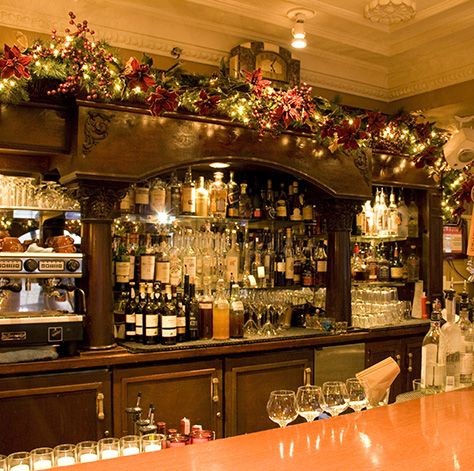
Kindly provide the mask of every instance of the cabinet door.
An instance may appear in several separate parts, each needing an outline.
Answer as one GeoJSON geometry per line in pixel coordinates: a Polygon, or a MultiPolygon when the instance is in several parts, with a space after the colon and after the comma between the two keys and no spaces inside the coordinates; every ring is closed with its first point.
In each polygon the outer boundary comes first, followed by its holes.
{"type": "Polygon", "coordinates": [[[310,348],[292,351],[242,356],[243,357],[225,359],[225,393],[226,403],[225,426],[226,436],[230,436],[258,431],[277,427],[267,416],[266,406],[271,390],[288,389],[296,391],[298,387],[308,381],[312,382],[311,373],[313,366],[313,352],[310,348]]]}
{"type": "Polygon", "coordinates": [[[415,337],[404,340],[405,350],[405,365],[406,371],[404,388],[404,392],[412,391],[413,387],[413,380],[421,377],[421,352],[423,337],[415,337]]]}
{"type": "Polygon", "coordinates": [[[397,395],[401,393],[404,387],[405,381],[406,381],[402,365],[402,346],[400,340],[388,340],[384,341],[371,342],[366,344],[366,367],[371,366],[385,359],[390,356],[398,363],[401,368],[400,373],[392,384],[390,392],[389,402],[394,402],[397,395]]]}
{"type": "Polygon", "coordinates": [[[136,404],[137,393],[141,393],[142,398],[143,416],[147,413],[149,404],[155,405],[155,420],[166,422],[168,428],[179,428],[181,418],[186,417],[190,419],[192,424],[200,424],[206,429],[215,430],[217,438],[222,436],[222,371],[220,359],[196,362],[176,363],[172,365],[165,365],[133,368],[129,367],[114,370],[113,386],[114,402],[114,432],[117,437],[133,432],[133,424],[128,422],[126,408],[136,404]]]}
{"type": "Polygon", "coordinates": [[[52,447],[62,443],[75,443],[85,440],[97,440],[103,437],[106,431],[111,431],[111,412],[110,373],[106,370],[77,372],[58,374],[26,376],[0,379],[0,414],[2,425],[2,433],[0,433],[0,454],[8,454],[15,451],[30,450],[37,447],[47,446],[52,447]]]}

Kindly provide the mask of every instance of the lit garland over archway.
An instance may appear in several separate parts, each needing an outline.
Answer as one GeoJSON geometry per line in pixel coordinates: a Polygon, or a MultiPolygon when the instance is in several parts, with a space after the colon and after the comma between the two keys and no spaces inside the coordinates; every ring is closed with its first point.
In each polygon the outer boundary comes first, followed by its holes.
{"type": "Polygon", "coordinates": [[[395,116],[388,116],[379,112],[356,110],[333,104],[321,97],[314,96],[311,88],[305,84],[289,89],[274,89],[269,81],[262,79],[261,71],[246,72],[241,79],[232,79],[224,72],[211,77],[200,77],[183,74],[177,66],[167,73],[153,68],[151,59],[145,56],[142,62],[132,56],[125,64],[104,41],[97,40],[87,21],[77,22],[74,14],[70,11],[70,26],[62,35],[53,30],[49,41],[35,40],[32,46],[21,52],[17,46],[4,45],[4,52],[0,59],[0,103],[18,103],[37,96],[62,97],[74,97],[95,101],[135,102],[148,107],[152,116],[168,112],[177,112],[219,117],[235,121],[258,130],[262,134],[277,134],[287,129],[299,130],[312,133],[317,141],[334,152],[339,149],[349,152],[364,147],[405,156],[413,166],[425,168],[440,184],[444,192],[443,208],[445,219],[451,220],[463,211],[463,203],[470,200],[470,191],[474,182],[468,169],[453,170],[448,167],[443,155],[442,148],[449,136],[418,113],[401,113],[395,116]]]}

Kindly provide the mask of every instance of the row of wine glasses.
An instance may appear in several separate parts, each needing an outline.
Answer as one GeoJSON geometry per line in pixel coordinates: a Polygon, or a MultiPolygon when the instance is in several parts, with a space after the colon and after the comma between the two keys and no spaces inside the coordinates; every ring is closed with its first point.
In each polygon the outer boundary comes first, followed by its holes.
{"type": "Polygon", "coordinates": [[[356,413],[369,406],[364,387],[357,378],[348,378],[346,382],[338,381],[331,381],[323,383],[322,387],[314,385],[310,385],[300,386],[296,393],[291,390],[277,390],[271,392],[267,405],[267,411],[270,419],[281,427],[285,427],[299,416],[303,417],[309,422],[313,421],[324,412],[328,413],[332,417],[337,416],[350,407],[356,413]]]}

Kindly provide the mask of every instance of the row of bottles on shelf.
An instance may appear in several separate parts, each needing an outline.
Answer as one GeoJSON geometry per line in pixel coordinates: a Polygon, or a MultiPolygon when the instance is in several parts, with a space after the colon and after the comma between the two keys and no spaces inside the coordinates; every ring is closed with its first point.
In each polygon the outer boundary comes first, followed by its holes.
{"type": "Polygon", "coordinates": [[[177,171],[173,172],[169,180],[165,181],[159,178],[136,185],[131,186],[120,204],[120,210],[122,214],[134,213],[143,215],[156,214],[167,214],[175,217],[184,215],[193,216],[223,218],[284,220],[313,222],[317,216],[314,210],[314,206],[308,197],[307,191],[302,192],[298,181],[294,181],[288,185],[283,182],[279,184],[279,189],[274,188],[272,179],[268,179],[265,187],[251,186],[246,182],[237,183],[234,179],[234,172],[230,171],[228,182],[224,182],[224,172],[214,172],[214,181],[206,180],[205,176],[199,176],[198,181],[194,180],[191,166],[185,173],[183,181],[179,181],[177,171]]]}
{"type": "Polygon", "coordinates": [[[237,226],[233,229],[228,225],[221,231],[211,231],[208,225],[204,231],[192,229],[175,224],[173,228],[159,233],[128,233],[114,238],[114,265],[116,289],[120,291],[121,285],[131,282],[157,282],[174,287],[183,287],[184,275],[188,273],[191,283],[196,285],[196,290],[203,290],[205,279],[211,289],[215,289],[217,280],[221,278],[228,282],[235,282],[246,288],[266,288],[292,286],[304,286],[308,287],[325,284],[327,269],[327,253],[324,241],[294,233],[292,228],[272,230],[267,228],[251,232],[247,229],[237,226]]]}
{"type": "Polygon", "coordinates": [[[393,187],[387,199],[387,195],[384,188],[377,188],[373,200],[367,200],[363,206],[361,211],[356,217],[354,234],[371,237],[399,237],[404,238],[411,237],[415,238],[419,236],[419,212],[418,207],[413,197],[407,205],[401,188],[397,200],[393,187]]]}
{"type": "Polygon", "coordinates": [[[446,321],[443,320],[440,301],[435,299],[431,316],[431,326],[423,341],[422,348],[421,382],[424,387],[435,391],[450,390],[473,385],[474,361],[474,326],[470,319],[472,312],[468,294],[465,287],[459,298],[458,310],[456,308],[455,289],[445,290],[446,297],[445,301],[446,321]],[[456,310],[459,313],[456,321],[456,310]]]}
{"type": "Polygon", "coordinates": [[[420,258],[417,254],[417,249],[416,245],[411,245],[409,253],[404,253],[403,249],[397,242],[377,245],[374,242],[362,244],[355,242],[353,250],[353,255],[351,261],[351,271],[353,280],[357,282],[415,282],[419,280],[420,276],[420,258]]]}
{"type": "Polygon", "coordinates": [[[139,342],[152,345],[160,343],[164,345],[173,345],[180,342],[202,339],[216,339],[243,338],[244,308],[240,295],[240,287],[234,283],[229,298],[224,280],[218,280],[216,291],[212,296],[208,283],[204,284],[204,290],[202,295],[196,294],[195,284],[190,282],[190,277],[186,274],[184,278],[184,287],[174,287],[169,284],[163,285],[159,282],[149,283],[139,283],[137,292],[135,282],[130,282],[128,290],[121,293],[121,297],[125,316],[125,340],[139,342]]]}

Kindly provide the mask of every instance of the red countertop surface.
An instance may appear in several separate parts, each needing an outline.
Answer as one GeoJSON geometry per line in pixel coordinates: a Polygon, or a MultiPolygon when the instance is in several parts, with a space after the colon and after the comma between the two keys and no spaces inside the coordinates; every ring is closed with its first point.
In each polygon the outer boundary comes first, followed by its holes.
{"type": "Polygon", "coordinates": [[[466,389],[423,398],[306,424],[289,426],[285,429],[276,429],[198,444],[176,449],[172,449],[67,467],[68,471],[184,470],[188,471],[273,470],[316,470],[320,471],[365,470],[429,471],[474,470],[474,389],[466,389]]]}

